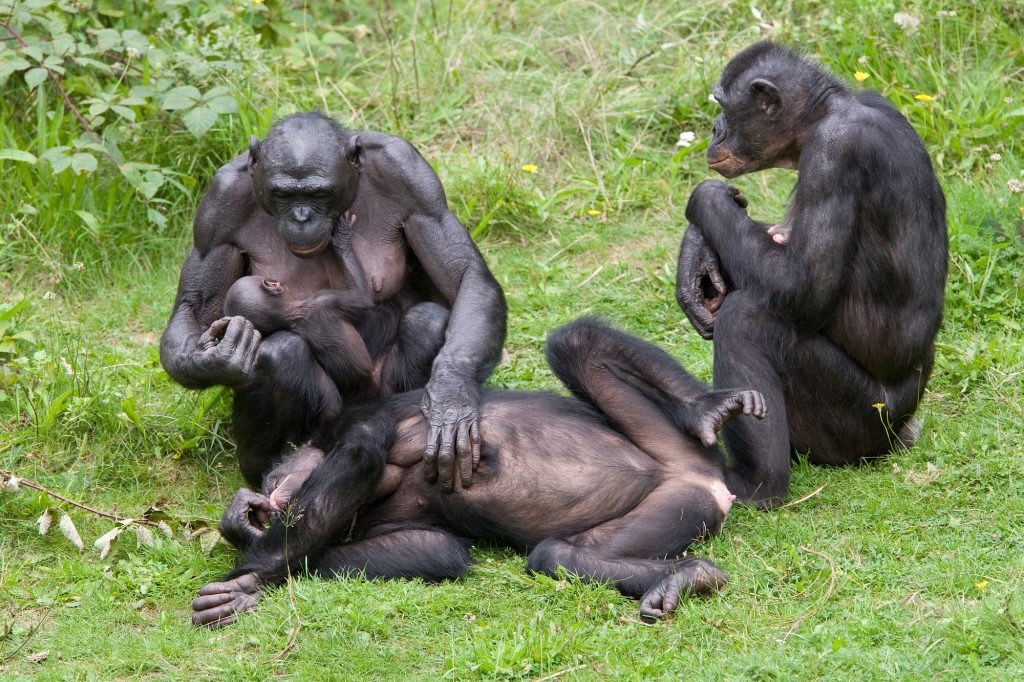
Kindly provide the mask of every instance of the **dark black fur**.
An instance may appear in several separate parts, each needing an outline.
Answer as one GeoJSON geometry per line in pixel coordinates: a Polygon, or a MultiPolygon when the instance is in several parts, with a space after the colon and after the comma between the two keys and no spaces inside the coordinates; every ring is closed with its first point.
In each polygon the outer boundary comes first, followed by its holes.
{"type": "Polygon", "coordinates": [[[813,462],[847,464],[887,453],[900,438],[909,444],[910,421],[929,378],[942,313],[948,249],[944,198],[921,140],[903,116],[875,91],[850,92],[837,78],[793,52],[767,41],[748,47],[728,64],[713,92],[722,106],[708,150],[709,164],[728,178],[769,167],[795,168],[801,173],[785,218],[777,227],[755,221],[746,214],[746,198],[720,181],[705,181],[693,191],[686,209],[689,226],[680,253],[676,298],[700,334],[714,339],[714,386],[755,386],[772,406],[772,415],[761,423],[739,418],[723,431],[730,456],[729,488],[741,498],[772,506],[787,493],[791,451],[808,452],[813,462]]]}
{"type": "MultiPolygon", "coordinates": [[[[249,484],[256,486],[273,461],[309,438],[318,420],[337,411],[347,386],[334,386],[303,337],[289,330],[276,331],[265,338],[244,316],[224,317],[224,297],[233,283],[247,275],[289,282],[299,300],[326,289],[361,297],[370,309],[359,328],[374,364],[382,369],[383,382],[400,390],[426,386],[423,407],[431,422],[427,452],[443,487],[451,487],[455,464],[470,461],[478,447],[477,388],[497,363],[505,334],[505,305],[502,292],[467,233],[449,208],[439,179],[421,155],[404,139],[378,132],[345,130],[321,113],[301,113],[276,122],[263,141],[252,137],[249,150],[220,168],[200,204],[194,222],[194,244],[185,261],[172,314],[161,340],[161,362],[171,378],[192,389],[224,384],[234,389],[233,419],[240,466],[249,484]]],[[[470,468],[463,470],[462,481],[468,485],[470,468]]]]}
{"type": "Polygon", "coordinates": [[[193,605],[195,623],[214,625],[233,620],[237,612],[252,607],[263,586],[275,585],[305,566],[324,576],[365,572],[369,577],[443,579],[459,576],[470,565],[462,538],[493,541],[530,551],[529,568],[554,576],[560,566],[585,578],[613,581],[624,594],[642,598],[641,609],[646,616],[662,616],[674,609],[680,594],[712,592],[727,579],[712,563],[693,557],[677,558],[692,542],[719,529],[730,501],[718,451],[705,445],[724,422],[739,412],[763,418],[765,410],[761,396],[751,391],[709,392],[659,348],[587,318],[552,333],[547,344],[550,367],[578,398],[539,393],[482,392],[483,455],[471,486],[446,494],[427,483],[421,435],[427,426],[419,409],[420,393],[400,394],[342,412],[333,435],[324,440],[326,456],[295,493],[286,512],[274,517],[267,531],[251,523],[253,509],[267,511],[275,482],[260,494],[241,490],[222,520],[222,531],[244,550],[244,558],[223,582],[206,585],[193,605]]]}

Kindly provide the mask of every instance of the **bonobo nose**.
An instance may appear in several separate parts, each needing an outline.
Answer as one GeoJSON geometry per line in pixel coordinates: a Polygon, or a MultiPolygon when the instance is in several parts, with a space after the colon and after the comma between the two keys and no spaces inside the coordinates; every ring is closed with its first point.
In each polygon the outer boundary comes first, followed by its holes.
{"type": "Polygon", "coordinates": [[[714,120],[712,131],[712,143],[719,143],[724,139],[727,129],[725,123],[719,117],[714,120]]]}

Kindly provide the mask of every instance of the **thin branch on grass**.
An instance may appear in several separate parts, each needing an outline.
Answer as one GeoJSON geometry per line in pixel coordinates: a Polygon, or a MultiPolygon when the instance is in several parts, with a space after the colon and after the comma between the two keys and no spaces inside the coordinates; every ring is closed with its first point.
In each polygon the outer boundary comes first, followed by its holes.
{"type": "Polygon", "coordinates": [[[291,570],[288,546],[288,531],[302,516],[301,512],[293,516],[293,503],[289,503],[286,512],[282,514],[281,521],[285,528],[284,551],[284,558],[286,566],[290,613],[295,619],[295,624],[291,629],[285,646],[273,656],[267,660],[268,663],[280,660],[295,648],[298,643],[298,635],[302,628],[302,624],[297,607],[294,591],[294,578],[291,570]]]}
{"type": "Polygon", "coordinates": [[[794,506],[814,497],[817,495],[828,486],[830,482],[827,482],[810,493],[780,506],[779,509],[781,509],[794,506]]]}
{"type": "Polygon", "coordinates": [[[32,626],[21,643],[12,651],[8,654],[4,654],[0,660],[0,664],[5,664],[12,660],[28,643],[41,627],[48,616],[52,607],[47,607],[39,621],[32,626]]]}
{"type": "Polygon", "coordinates": [[[133,523],[146,525],[157,528],[160,527],[158,523],[142,518],[133,518],[125,517],[112,513],[99,510],[56,493],[31,480],[19,477],[4,470],[0,470],[0,477],[7,479],[17,478],[19,485],[24,485],[44,493],[50,497],[55,498],[63,502],[98,516],[115,520],[122,523],[133,523]]]}
{"type": "Polygon", "coordinates": [[[536,679],[534,682],[545,682],[543,681],[554,679],[563,675],[588,667],[589,664],[581,664],[573,667],[564,669],[536,679]]]}
{"type": "MultiPolygon", "coordinates": [[[[49,77],[54,83],[63,97],[66,106],[76,118],[87,134],[95,141],[99,140],[98,136],[71,100],[69,95],[63,86],[57,74],[48,67],[44,67],[49,77]]],[[[28,43],[24,39],[8,22],[0,22],[0,28],[5,29],[12,38],[18,41],[22,47],[28,47],[28,43]]]]}

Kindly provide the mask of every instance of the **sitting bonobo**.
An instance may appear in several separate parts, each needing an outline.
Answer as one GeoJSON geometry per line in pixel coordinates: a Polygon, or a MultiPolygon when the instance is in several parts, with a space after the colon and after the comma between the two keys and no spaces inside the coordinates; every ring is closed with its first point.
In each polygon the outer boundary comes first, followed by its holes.
{"type": "MultiPolygon", "coordinates": [[[[682,594],[710,594],[726,582],[727,576],[708,560],[679,556],[691,543],[719,529],[734,499],[724,484],[723,460],[715,447],[717,431],[734,415],[766,416],[762,395],[748,390],[708,390],[659,348],[586,317],[551,333],[547,347],[548,363],[575,398],[540,392],[482,391],[480,405],[483,443],[472,485],[447,493],[428,483],[424,459],[425,434],[429,426],[421,411],[419,390],[380,398],[343,410],[331,435],[288,456],[265,477],[262,493],[240,489],[221,521],[221,533],[245,554],[224,581],[207,584],[192,605],[195,624],[215,626],[232,622],[240,611],[253,609],[263,589],[284,582],[290,572],[306,571],[321,576],[365,575],[370,578],[422,578],[431,582],[459,577],[469,568],[468,540],[488,541],[529,550],[528,569],[555,576],[559,566],[585,579],[612,582],[625,595],[640,598],[643,617],[663,617],[674,610],[682,594]]],[[[307,325],[294,325],[302,333],[316,332],[307,325]]]]}

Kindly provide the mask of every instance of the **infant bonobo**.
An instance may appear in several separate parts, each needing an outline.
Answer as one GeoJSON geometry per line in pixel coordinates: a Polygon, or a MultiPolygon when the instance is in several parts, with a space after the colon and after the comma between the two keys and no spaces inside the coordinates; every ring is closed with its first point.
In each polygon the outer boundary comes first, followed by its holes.
{"type": "Polygon", "coordinates": [[[767,414],[761,394],[745,390],[708,390],[659,348],[592,319],[582,319],[550,334],[546,355],[551,368],[575,397],[538,392],[481,391],[480,409],[483,443],[472,485],[447,493],[428,483],[424,455],[427,423],[420,409],[421,391],[397,393],[343,409],[331,432],[313,446],[302,447],[269,471],[261,494],[243,488],[221,518],[221,534],[243,551],[243,558],[225,580],[205,585],[192,606],[194,624],[221,626],[254,607],[264,589],[285,582],[289,572],[341,577],[455,579],[472,564],[465,546],[479,539],[529,551],[528,569],[554,576],[562,568],[587,580],[611,581],[623,594],[641,599],[641,615],[654,618],[671,614],[684,594],[711,594],[728,580],[713,563],[695,556],[680,556],[693,542],[720,529],[734,498],[724,483],[723,459],[714,445],[721,426],[739,413],[761,419],[767,414]]]}
{"type": "MultiPolygon", "coordinates": [[[[385,355],[376,362],[372,359],[364,337],[366,324],[372,325],[373,304],[357,291],[324,289],[305,299],[296,299],[282,281],[256,276],[247,276],[239,279],[228,290],[224,304],[224,315],[245,317],[264,337],[281,330],[293,331],[307,342],[319,367],[316,378],[318,391],[325,397],[318,413],[318,422],[322,425],[336,417],[344,400],[360,400],[402,389],[387,378],[396,374],[384,371],[391,356],[385,355]]],[[[425,377],[429,372],[429,354],[424,354],[428,359],[419,370],[425,377]]]]}

